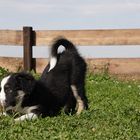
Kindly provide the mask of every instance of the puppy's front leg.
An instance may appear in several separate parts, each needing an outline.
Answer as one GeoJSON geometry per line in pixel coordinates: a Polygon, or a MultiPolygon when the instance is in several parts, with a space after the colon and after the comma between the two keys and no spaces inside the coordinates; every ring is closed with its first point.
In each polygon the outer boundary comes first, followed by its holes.
{"type": "Polygon", "coordinates": [[[32,120],[38,118],[38,116],[34,113],[27,113],[29,114],[22,115],[22,116],[15,119],[16,123],[18,121],[28,120],[32,120]]]}

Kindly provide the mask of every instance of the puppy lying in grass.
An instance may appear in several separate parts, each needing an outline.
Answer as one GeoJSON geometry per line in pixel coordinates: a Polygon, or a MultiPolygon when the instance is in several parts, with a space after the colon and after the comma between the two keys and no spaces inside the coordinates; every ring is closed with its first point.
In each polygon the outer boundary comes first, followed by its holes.
{"type": "Polygon", "coordinates": [[[83,58],[79,54],[75,46],[71,42],[64,38],[59,38],[53,42],[51,49],[50,55],[50,59],[49,63],[44,70],[39,80],[35,80],[31,74],[23,72],[11,74],[2,79],[0,87],[1,87],[0,92],[0,102],[5,111],[3,113],[4,115],[15,114],[17,113],[19,116],[14,121],[21,121],[27,119],[29,120],[38,118],[39,116],[43,117],[50,116],[54,116],[58,114],[63,107],[66,114],[77,112],[75,113],[80,114],[83,110],[88,108],[87,98],[85,94],[85,84],[86,64],[83,58]],[[58,49],[61,45],[65,47],[65,51],[58,53],[58,49]]]}

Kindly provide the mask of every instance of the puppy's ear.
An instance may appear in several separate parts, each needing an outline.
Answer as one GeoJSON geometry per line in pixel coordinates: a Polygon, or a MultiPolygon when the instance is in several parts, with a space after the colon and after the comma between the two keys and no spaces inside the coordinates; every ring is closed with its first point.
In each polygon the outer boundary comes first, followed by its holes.
{"type": "Polygon", "coordinates": [[[16,78],[17,84],[20,89],[21,91],[22,89],[25,93],[29,94],[33,91],[36,81],[32,75],[24,73],[17,75],[16,78]]]}

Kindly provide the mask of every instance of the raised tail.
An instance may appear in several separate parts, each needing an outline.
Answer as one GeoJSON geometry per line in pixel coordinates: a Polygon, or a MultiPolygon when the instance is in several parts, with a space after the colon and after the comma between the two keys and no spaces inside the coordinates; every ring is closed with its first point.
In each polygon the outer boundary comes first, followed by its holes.
{"type": "Polygon", "coordinates": [[[60,45],[61,46],[62,45],[66,50],[77,53],[77,50],[74,44],[68,40],[64,38],[59,38],[57,39],[53,42],[53,43],[51,47],[50,62],[50,67],[48,71],[48,72],[52,69],[54,68],[57,63],[57,59],[58,51],[57,51],[60,45]]]}

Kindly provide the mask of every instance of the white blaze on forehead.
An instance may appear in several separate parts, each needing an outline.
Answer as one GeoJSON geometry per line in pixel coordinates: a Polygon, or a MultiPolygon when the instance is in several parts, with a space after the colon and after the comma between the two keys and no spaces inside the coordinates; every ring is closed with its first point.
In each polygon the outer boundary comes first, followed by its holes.
{"type": "Polygon", "coordinates": [[[48,71],[48,72],[54,68],[57,62],[57,58],[55,57],[51,57],[50,62],[50,67],[48,71]]]}
{"type": "Polygon", "coordinates": [[[8,81],[10,77],[11,76],[6,76],[8,77],[3,78],[1,82],[1,86],[0,97],[0,101],[3,106],[3,102],[4,103],[6,98],[4,88],[5,85],[8,81]]]}

